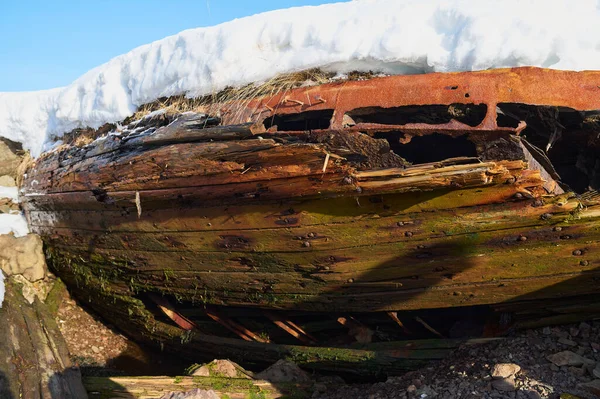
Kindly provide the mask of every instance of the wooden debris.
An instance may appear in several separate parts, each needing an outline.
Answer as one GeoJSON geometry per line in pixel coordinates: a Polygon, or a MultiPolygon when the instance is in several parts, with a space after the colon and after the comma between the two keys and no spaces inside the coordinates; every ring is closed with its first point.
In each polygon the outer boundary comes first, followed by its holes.
{"type": "Polygon", "coordinates": [[[87,397],[82,384],[79,370],[71,363],[67,347],[55,321],[46,306],[37,299],[30,306],[20,293],[20,286],[8,280],[5,300],[0,311],[0,333],[2,337],[0,341],[0,398],[20,398],[27,399],[50,398],[78,399],[87,397]]]}
{"type": "Polygon", "coordinates": [[[165,376],[149,376],[147,377],[85,377],[83,382],[90,397],[144,399],[156,399],[168,393],[192,390],[196,388],[213,391],[221,397],[226,396],[233,399],[245,399],[249,397],[258,397],[268,399],[273,399],[283,397],[298,391],[305,391],[311,387],[306,384],[272,384],[267,381],[236,378],[188,376],[169,377],[165,376]]]}

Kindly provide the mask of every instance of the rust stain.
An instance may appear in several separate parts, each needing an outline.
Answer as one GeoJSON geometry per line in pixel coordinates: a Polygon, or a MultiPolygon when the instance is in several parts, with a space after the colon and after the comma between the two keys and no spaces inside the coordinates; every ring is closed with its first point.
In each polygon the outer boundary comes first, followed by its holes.
{"type": "Polygon", "coordinates": [[[526,126],[524,122],[515,127],[498,127],[496,105],[503,103],[521,103],[535,105],[570,107],[579,110],[591,110],[600,109],[600,71],[572,72],[530,67],[515,68],[473,72],[443,73],[383,77],[362,81],[352,81],[300,88],[273,96],[259,98],[242,105],[236,103],[226,104],[225,108],[233,110],[224,117],[223,124],[237,124],[250,121],[259,122],[277,115],[295,114],[306,111],[334,110],[329,129],[367,132],[372,131],[399,131],[412,136],[429,134],[433,132],[452,135],[468,132],[492,132],[519,134],[526,126]],[[358,123],[352,126],[344,126],[344,116],[352,110],[371,107],[386,108],[403,106],[448,105],[454,104],[483,104],[488,107],[483,121],[475,127],[455,120],[441,124],[411,123],[400,125],[372,123],[358,123]],[[306,102],[307,98],[316,100],[306,102]]]}

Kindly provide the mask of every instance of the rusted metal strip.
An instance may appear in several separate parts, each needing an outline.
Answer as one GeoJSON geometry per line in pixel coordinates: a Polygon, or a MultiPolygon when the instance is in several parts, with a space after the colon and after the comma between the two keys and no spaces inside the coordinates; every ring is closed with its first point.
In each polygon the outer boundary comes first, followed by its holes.
{"type": "Polygon", "coordinates": [[[441,338],[445,338],[444,336],[432,327],[422,319],[419,317],[415,317],[415,320],[421,324],[429,331],[441,338]]]}
{"type": "Polygon", "coordinates": [[[503,131],[517,134],[526,127],[522,122],[517,128],[499,127],[497,123],[497,105],[503,103],[519,103],[537,105],[569,107],[578,110],[600,110],[600,71],[572,72],[530,67],[515,68],[473,72],[443,73],[376,78],[363,81],[346,81],[296,89],[268,97],[258,98],[243,104],[229,103],[223,108],[233,110],[224,116],[223,124],[238,124],[250,121],[259,122],[277,115],[295,114],[307,111],[317,111],[334,110],[329,129],[369,131],[397,130],[414,135],[420,135],[435,132],[447,134],[454,132],[503,131]],[[455,120],[442,124],[413,123],[402,125],[389,125],[374,123],[359,123],[350,127],[343,124],[347,113],[357,109],[373,107],[386,108],[406,106],[447,105],[452,104],[484,104],[487,108],[483,121],[476,126],[470,126],[455,120]]]}
{"type": "Polygon", "coordinates": [[[205,310],[206,314],[212,319],[231,331],[233,332],[241,338],[247,341],[255,341],[263,343],[269,343],[270,340],[262,338],[253,332],[236,322],[220,314],[217,310],[212,307],[207,306],[205,310]]]}
{"type": "Polygon", "coordinates": [[[166,298],[153,294],[149,294],[151,299],[159,308],[163,313],[180,327],[185,330],[189,331],[195,329],[196,325],[191,321],[176,311],[166,298]]]}
{"type": "Polygon", "coordinates": [[[271,312],[264,312],[265,316],[269,318],[276,325],[305,344],[312,345],[316,344],[317,340],[294,323],[288,320],[286,320],[271,312]]]}
{"type": "Polygon", "coordinates": [[[407,334],[411,334],[410,329],[409,331],[406,327],[398,317],[397,314],[397,312],[393,312],[389,311],[391,312],[387,312],[388,316],[398,324],[403,331],[403,332],[407,334]]]}

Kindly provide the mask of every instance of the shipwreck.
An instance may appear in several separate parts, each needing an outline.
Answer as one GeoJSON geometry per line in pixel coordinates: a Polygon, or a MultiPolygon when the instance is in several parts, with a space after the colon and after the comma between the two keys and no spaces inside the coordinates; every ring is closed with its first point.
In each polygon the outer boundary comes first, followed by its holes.
{"type": "Polygon", "coordinates": [[[512,329],[599,316],[600,197],[595,191],[600,185],[600,72],[574,72],[529,68],[516,68],[474,72],[377,77],[300,87],[246,100],[211,104],[210,111],[172,115],[154,113],[82,147],[65,146],[41,157],[28,169],[23,186],[23,204],[30,227],[44,239],[49,264],[80,299],[131,337],[197,359],[204,356],[268,362],[287,357],[307,367],[362,373],[394,373],[442,356],[467,337],[494,337],[512,329]],[[467,314],[482,314],[484,322],[472,333],[454,334],[455,327],[467,314]],[[415,341],[417,329],[432,339],[415,341]]]}

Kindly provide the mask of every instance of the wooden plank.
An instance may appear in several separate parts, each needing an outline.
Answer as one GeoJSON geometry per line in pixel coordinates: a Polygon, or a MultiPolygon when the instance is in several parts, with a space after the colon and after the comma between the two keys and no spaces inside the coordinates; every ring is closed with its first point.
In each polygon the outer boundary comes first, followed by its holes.
{"type": "MultiPolygon", "coordinates": [[[[555,226],[562,223],[568,229],[564,221],[571,218],[571,212],[578,209],[579,204],[575,201],[561,205],[551,204],[538,207],[531,207],[524,203],[510,203],[482,207],[464,208],[388,216],[349,218],[334,224],[304,226],[299,224],[272,224],[273,228],[221,230],[219,225],[208,226],[204,220],[200,231],[170,231],[158,232],[155,226],[149,231],[134,226],[147,226],[152,218],[145,222],[129,216],[122,226],[112,225],[109,233],[101,228],[113,220],[119,220],[115,214],[111,219],[107,214],[101,221],[89,211],[56,212],[51,216],[47,213],[34,212],[30,214],[31,229],[46,238],[47,242],[53,245],[65,245],[88,248],[161,252],[311,252],[353,248],[368,245],[397,242],[416,243],[436,238],[520,228],[515,240],[523,236],[527,238],[528,230],[537,226],[555,226]],[[53,223],[52,227],[39,226],[47,220],[53,223]],[[543,220],[542,215],[553,215],[543,220]]],[[[300,211],[302,222],[312,216],[300,211]]],[[[530,239],[537,240],[538,233],[532,233],[530,239]]],[[[263,221],[272,215],[263,216],[263,221]]]]}
{"type": "Polygon", "coordinates": [[[275,385],[266,381],[235,378],[216,377],[182,376],[171,377],[165,376],[152,376],[150,377],[87,377],[83,378],[84,385],[90,397],[115,398],[155,399],[172,392],[188,391],[194,389],[212,390],[220,396],[226,396],[235,399],[245,399],[249,397],[274,398],[283,397],[297,390],[308,390],[310,386],[292,383],[275,385]]]}

